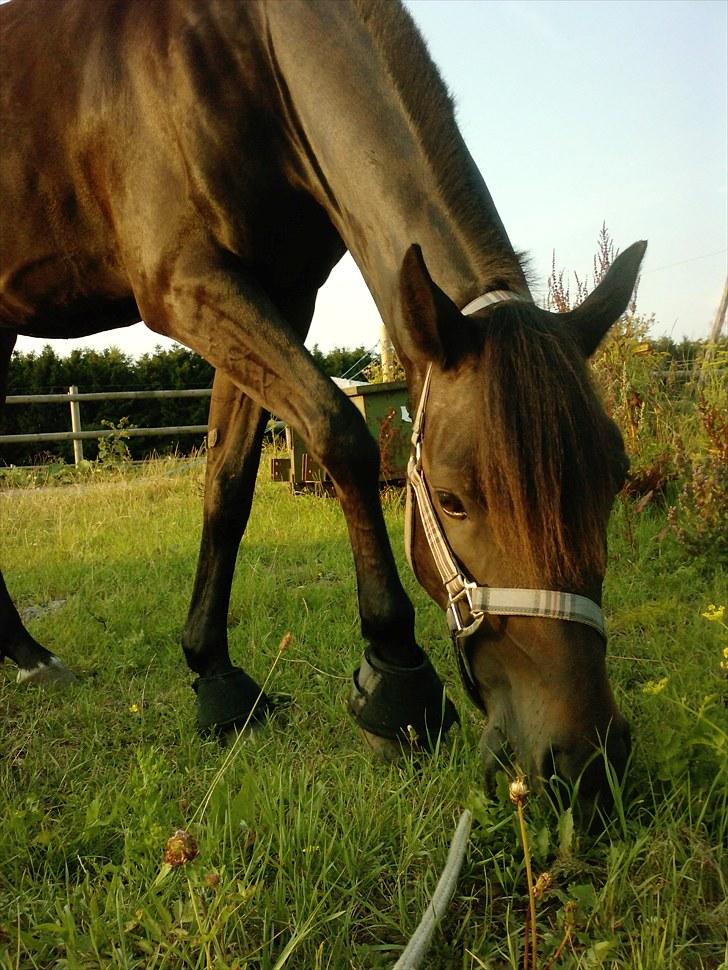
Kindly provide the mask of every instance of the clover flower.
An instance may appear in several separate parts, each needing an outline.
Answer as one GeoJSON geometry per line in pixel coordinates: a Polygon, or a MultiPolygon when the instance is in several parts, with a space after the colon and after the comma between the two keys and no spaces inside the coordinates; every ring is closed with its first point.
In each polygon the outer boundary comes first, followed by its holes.
{"type": "Polygon", "coordinates": [[[520,805],[524,804],[529,792],[526,782],[525,776],[520,776],[509,783],[509,795],[511,802],[515,805],[520,805]]]}
{"type": "Polygon", "coordinates": [[[197,856],[199,851],[196,841],[189,833],[182,829],[178,829],[167,841],[164,852],[163,861],[173,868],[183,865],[193,860],[197,856]]]}

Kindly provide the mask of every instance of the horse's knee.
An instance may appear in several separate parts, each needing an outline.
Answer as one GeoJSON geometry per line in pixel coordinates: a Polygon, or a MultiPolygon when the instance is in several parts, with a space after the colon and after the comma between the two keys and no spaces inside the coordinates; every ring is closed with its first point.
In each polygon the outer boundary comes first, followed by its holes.
{"type": "Polygon", "coordinates": [[[313,444],[320,462],[327,470],[338,487],[346,491],[347,486],[354,485],[359,489],[363,486],[376,486],[379,474],[380,458],[378,445],[370,433],[363,418],[357,409],[347,402],[348,406],[343,408],[334,415],[323,422],[316,440],[313,444]]]}

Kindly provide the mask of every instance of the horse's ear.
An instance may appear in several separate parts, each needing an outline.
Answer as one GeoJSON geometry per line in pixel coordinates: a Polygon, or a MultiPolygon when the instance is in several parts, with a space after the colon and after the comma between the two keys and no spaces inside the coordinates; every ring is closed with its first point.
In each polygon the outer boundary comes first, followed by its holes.
{"type": "Polygon", "coordinates": [[[457,307],[430,277],[419,245],[414,244],[406,251],[400,274],[400,285],[403,331],[399,336],[400,351],[414,364],[421,361],[436,362],[445,367],[456,355],[455,342],[460,342],[458,338],[465,321],[457,307]]]}
{"type": "Polygon", "coordinates": [[[586,357],[590,357],[594,353],[607,332],[628,307],[636,282],[641,262],[647,246],[645,240],[635,243],[617,257],[600,283],[581,305],[566,315],[573,329],[577,340],[586,357]]]}

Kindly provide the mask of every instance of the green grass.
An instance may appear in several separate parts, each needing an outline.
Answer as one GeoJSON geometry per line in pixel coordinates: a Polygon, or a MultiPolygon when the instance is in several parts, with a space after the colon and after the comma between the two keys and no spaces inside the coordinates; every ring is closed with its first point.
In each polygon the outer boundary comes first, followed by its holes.
{"type": "MultiPolygon", "coordinates": [[[[418,607],[418,636],[449,684],[464,721],[449,745],[431,758],[387,765],[371,760],[344,709],[350,678],[361,651],[351,559],[340,509],[333,501],[291,494],[262,475],[249,530],[241,549],[231,608],[231,647],[236,660],[273,690],[292,693],[294,705],[231,752],[195,736],[193,694],[179,646],[193,576],[201,518],[202,466],[159,462],[142,469],[110,471],[56,488],[8,488],[0,493],[2,555],[7,581],[21,609],[65,601],[28,623],[33,634],[80,673],[80,684],[61,692],[16,686],[10,666],[0,667],[0,967],[380,969],[393,966],[435,886],[458,815],[467,804],[478,822],[451,910],[436,935],[427,968],[520,968],[527,897],[517,821],[505,795],[492,802],[482,796],[477,746],[481,719],[463,696],[446,639],[444,619],[402,565],[402,575],[418,607]],[[182,826],[197,839],[199,856],[173,871],[161,863],[166,840],[182,826]],[[277,644],[288,630],[296,640],[280,657],[277,644]]],[[[612,682],[636,735],[633,763],[610,827],[596,837],[573,831],[570,812],[532,798],[526,810],[536,872],[550,871],[553,885],[539,905],[541,967],[570,927],[569,941],[553,968],[716,968],[726,965],[728,802],[726,683],[720,664],[726,632],[700,615],[709,603],[728,603],[726,579],[704,559],[688,557],[665,530],[665,511],[650,505],[641,513],[618,502],[611,533],[612,564],[606,592],[612,682]]],[[[396,551],[402,548],[402,507],[394,492],[384,500],[396,551]]]]}

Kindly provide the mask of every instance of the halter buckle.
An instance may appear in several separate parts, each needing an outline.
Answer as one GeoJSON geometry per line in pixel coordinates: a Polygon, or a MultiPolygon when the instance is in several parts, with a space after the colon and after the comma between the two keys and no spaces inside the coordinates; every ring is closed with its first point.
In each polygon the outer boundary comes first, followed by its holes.
{"type": "Polygon", "coordinates": [[[482,623],[485,616],[483,611],[474,609],[471,592],[477,588],[477,584],[460,575],[458,578],[461,588],[455,595],[448,590],[448,614],[450,621],[449,626],[454,637],[465,638],[474,634],[482,623]],[[464,600],[467,604],[467,618],[464,620],[458,607],[464,600]]]}

